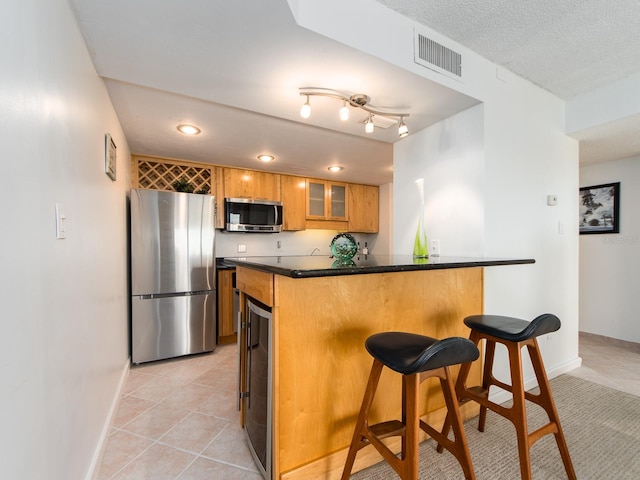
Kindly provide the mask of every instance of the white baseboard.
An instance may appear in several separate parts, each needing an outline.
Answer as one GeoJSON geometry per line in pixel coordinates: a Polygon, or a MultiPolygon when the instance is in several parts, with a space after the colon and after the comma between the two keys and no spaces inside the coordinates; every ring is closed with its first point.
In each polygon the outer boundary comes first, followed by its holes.
{"type": "Polygon", "coordinates": [[[115,394],[112,400],[111,406],[104,425],[97,445],[93,455],[92,460],[88,472],[86,476],[86,480],[95,480],[97,477],[108,435],[113,423],[114,418],[121,398],[122,392],[130,370],[130,358],[128,357],[121,374],[115,394]]]}
{"type": "MultiPolygon", "coordinates": [[[[583,360],[579,357],[576,358],[562,364],[558,365],[551,369],[547,370],[547,375],[550,380],[581,366],[583,360]]],[[[492,394],[490,394],[490,400],[496,403],[500,404],[511,399],[511,394],[503,390],[496,388],[492,394]]],[[[525,390],[529,390],[538,386],[537,380],[533,374],[531,377],[525,378],[525,390]]]]}

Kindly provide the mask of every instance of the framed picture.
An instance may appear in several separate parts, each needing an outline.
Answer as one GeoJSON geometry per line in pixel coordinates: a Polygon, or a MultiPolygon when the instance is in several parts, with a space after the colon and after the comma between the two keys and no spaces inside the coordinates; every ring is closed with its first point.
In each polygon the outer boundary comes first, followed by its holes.
{"type": "Polygon", "coordinates": [[[116,145],[108,132],[105,136],[105,170],[106,174],[110,177],[112,181],[116,181],[116,145]]]}
{"type": "Polygon", "coordinates": [[[619,233],[619,208],[620,182],[598,185],[580,188],[579,203],[579,228],[580,234],[592,234],[619,233]]]}

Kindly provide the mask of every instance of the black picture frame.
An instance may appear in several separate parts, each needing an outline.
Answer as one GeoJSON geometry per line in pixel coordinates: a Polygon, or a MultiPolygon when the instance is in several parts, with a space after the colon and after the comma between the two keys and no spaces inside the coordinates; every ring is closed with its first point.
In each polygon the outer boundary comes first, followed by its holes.
{"type": "Polygon", "coordinates": [[[107,133],[105,136],[105,173],[109,176],[112,181],[116,181],[116,146],[110,134],[107,133]]]}
{"type": "Polygon", "coordinates": [[[606,234],[619,233],[620,225],[620,182],[604,184],[579,188],[579,228],[580,234],[606,234]]]}

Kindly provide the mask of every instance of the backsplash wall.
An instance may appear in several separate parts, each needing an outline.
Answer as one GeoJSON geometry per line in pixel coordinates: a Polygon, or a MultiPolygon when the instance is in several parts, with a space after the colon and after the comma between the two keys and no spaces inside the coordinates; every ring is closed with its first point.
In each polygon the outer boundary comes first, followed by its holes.
{"type": "MultiPolygon", "coordinates": [[[[317,248],[313,255],[330,255],[330,244],[337,231],[308,229],[303,231],[274,233],[269,234],[261,233],[234,233],[216,230],[215,257],[262,256],[277,256],[310,255],[317,248]],[[238,252],[238,245],[246,245],[246,253],[238,252]],[[280,249],[277,248],[277,242],[280,242],[280,249]]],[[[385,254],[389,252],[375,252],[375,246],[376,234],[353,234],[354,238],[360,243],[361,249],[364,245],[366,241],[371,254],[385,254]]]]}

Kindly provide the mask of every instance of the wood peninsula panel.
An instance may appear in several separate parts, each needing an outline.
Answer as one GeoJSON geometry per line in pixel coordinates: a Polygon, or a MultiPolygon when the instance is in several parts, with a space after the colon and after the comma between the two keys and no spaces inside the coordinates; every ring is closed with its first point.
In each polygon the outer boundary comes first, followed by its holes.
{"type": "MultiPolygon", "coordinates": [[[[364,346],[367,337],[378,332],[397,330],[442,338],[453,336],[467,337],[469,332],[462,321],[465,316],[482,312],[483,290],[483,270],[479,268],[452,269],[295,279],[278,275],[274,276],[273,334],[274,338],[274,478],[292,479],[339,478],[372,362],[364,346]]],[[[384,370],[374,404],[371,422],[401,418],[401,374],[384,370]]],[[[427,380],[422,386],[422,414],[430,413],[432,422],[444,418],[444,401],[437,380],[427,380]]],[[[361,469],[380,460],[379,456],[365,454],[366,449],[354,468],[361,469]]],[[[470,382],[480,382],[480,361],[472,369],[470,382]]],[[[470,403],[465,406],[467,418],[478,411],[470,403]]]]}
{"type": "Polygon", "coordinates": [[[243,292],[268,306],[273,306],[273,294],[274,284],[273,279],[274,275],[269,273],[254,270],[242,267],[236,267],[236,287],[243,292]]]}

